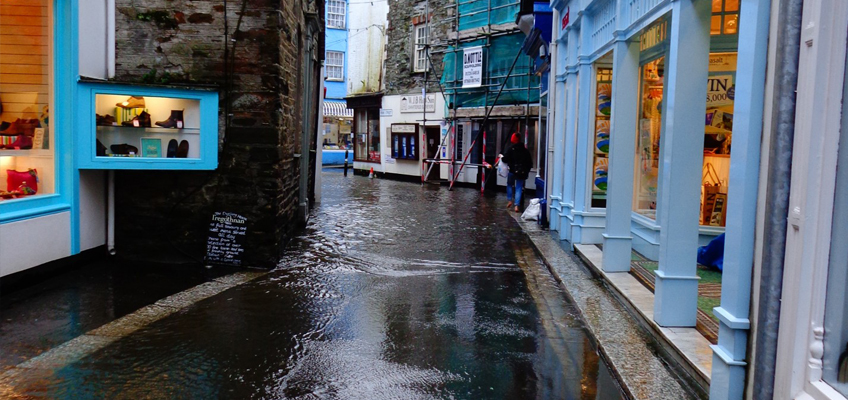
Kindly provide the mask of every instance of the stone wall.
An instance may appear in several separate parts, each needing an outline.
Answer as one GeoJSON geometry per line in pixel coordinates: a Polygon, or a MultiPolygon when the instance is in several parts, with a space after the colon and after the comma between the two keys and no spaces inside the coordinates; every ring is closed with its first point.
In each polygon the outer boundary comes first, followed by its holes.
{"type": "MultiPolygon", "coordinates": [[[[300,168],[294,153],[309,154],[308,149],[301,149],[301,134],[303,127],[304,83],[308,6],[319,16],[323,27],[323,0],[229,0],[226,11],[222,1],[194,0],[116,0],[116,81],[134,84],[213,85],[220,91],[218,170],[203,172],[175,171],[116,171],[116,246],[120,255],[163,260],[201,260],[205,253],[205,242],[212,211],[226,211],[241,214],[249,220],[245,259],[249,266],[274,266],[285,241],[296,226],[300,168]],[[230,58],[229,68],[225,68],[225,52],[230,58]],[[231,46],[225,50],[225,33],[231,46]],[[231,118],[224,117],[228,108],[231,118]]],[[[318,70],[313,69],[311,104],[317,106],[318,70]]],[[[319,55],[323,58],[323,31],[317,35],[319,55]]],[[[314,181],[314,168],[310,168],[310,186],[314,181]]],[[[313,111],[309,118],[318,118],[313,111]]]]}
{"type": "MultiPolygon", "coordinates": [[[[390,10],[388,16],[389,23],[387,44],[385,86],[387,95],[402,94],[413,92],[419,92],[424,82],[424,72],[413,72],[414,48],[414,26],[426,22],[429,15],[430,29],[430,44],[444,44],[452,27],[452,8],[446,6],[450,3],[446,0],[429,0],[429,14],[427,12],[427,1],[415,0],[398,0],[390,3],[390,10]]],[[[430,58],[434,65],[427,71],[428,81],[435,81],[440,79],[443,67],[442,54],[432,54],[430,58]]],[[[435,83],[429,83],[427,89],[429,93],[439,91],[439,86],[435,83]]],[[[444,50],[443,46],[431,47],[431,50],[444,50]]]]}

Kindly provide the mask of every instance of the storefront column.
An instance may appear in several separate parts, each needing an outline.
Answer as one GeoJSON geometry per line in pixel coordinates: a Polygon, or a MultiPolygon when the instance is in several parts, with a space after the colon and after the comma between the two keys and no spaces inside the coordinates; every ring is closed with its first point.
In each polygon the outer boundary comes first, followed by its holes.
{"type": "Polygon", "coordinates": [[[612,105],[606,217],[603,238],[603,270],[607,272],[625,272],[630,270],[632,236],[631,227],[635,147],[637,128],[638,99],[639,65],[639,41],[627,42],[624,37],[617,36],[615,40],[613,59],[612,105]]]}
{"type": "Polygon", "coordinates": [[[577,42],[579,38],[579,30],[570,27],[568,31],[568,43],[567,50],[568,56],[566,66],[566,78],[565,85],[566,89],[565,114],[564,123],[565,127],[564,134],[563,181],[563,194],[559,239],[572,241],[572,212],[574,205],[575,157],[576,147],[577,92],[578,73],[577,58],[577,42]]]}
{"type": "MultiPolygon", "coordinates": [[[[559,59],[555,77],[553,105],[554,109],[554,150],[553,157],[554,173],[551,185],[552,189],[551,220],[551,230],[561,230],[562,226],[559,216],[563,209],[564,166],[562,161],[565,153],[565,139],[566,91],[564,67],[564,57],[559,59]]],[[[565,53],[566,45],[564,42],[559,42],[557,46],[559,52],[565,53]]]]}
{"type": "Polygon", "coordinates": [[[734,130],[732,142],[728,196],[728,221],[725,239],[721,304],[713,311],[720,321],[718,343],[712,347],[714,353],[712,365],[710,399],[742,399],[744,394],[747,336],[750,326],[749,315],[756,221],[759,167],[767,56],[770,4],[769,0],[741,0],[739,38],[738,53],[734,111],[734,130]]]}
{"type": "Polygon", "coordinates": [[[588,209],[587,204],[589,185],[589,165],[593,154],[594,138],[594,127],[590,125],[593,120],[592,115],[594,109],[591,89],[594,83],[592,68],[588,53],[592,47],[591,36],[592,28],[591,23],[592,19],[584,14],[581,18],[580,38],[581,44],[581,53],[578,57],[578,74],[576,150],[574,186],[574,201],[572,233],[572,243],[576,244],[583,243],[582,231],[584,223],[584,214],[588,209]]]}
{"type": "Polygon", "coordinates": [[[704,127],[710,42],[710,30],[711,2],[698,0],[677,0],[672,3],[672,16],[669,53],[666,71],[667,94],[664,99],[665,131],[662,137],[658,220],[661,224],[659,256],[659,268],[656,273],[654,319],[661,326],[691,327],[696,325],[698,284],[696,257],[698,247],[700,190],[702,178],[704,127]]]}

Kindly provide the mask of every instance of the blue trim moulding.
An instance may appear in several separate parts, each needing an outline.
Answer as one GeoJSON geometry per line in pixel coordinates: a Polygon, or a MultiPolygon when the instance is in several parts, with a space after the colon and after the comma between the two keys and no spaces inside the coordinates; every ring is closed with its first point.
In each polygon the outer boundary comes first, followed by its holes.
{"type": "MultiPolygon", "coordinates": [[[[78,127],[78,136],[80,140],[75,150],[78,169],[119,170],[213,170],[217,168],[218,158],[218,92],[214,90],[128,85],[104,83],[79,82],[77,118],[79,122],[78,127]],[[96,156],[96,142],[95,99],[98,94],[108,95],[158,97],[192,100],[199,101],[200,119],[199,135],[200,153],[199,158],[101,157],[96,156]]],[[[171,129],[153,127],[152,131],[171,131],[171,129]]],[[[166,150],[164,142],[160,150],[164,154],[166,150]]],[[[138,134],[139,137],[146,135],[148,131],[138,134]]],[[[131,130],[137,128],[114,128],[131,130]]],[[[181,130],[173,129],[175,135],[181,130]]]]}

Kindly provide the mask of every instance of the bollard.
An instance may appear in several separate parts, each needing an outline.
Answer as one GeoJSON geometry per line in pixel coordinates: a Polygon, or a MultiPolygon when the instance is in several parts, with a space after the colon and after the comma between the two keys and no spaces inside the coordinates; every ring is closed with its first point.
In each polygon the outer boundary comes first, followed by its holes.
{"type": "Polygon", "coordinates": [[[346,150],[345,152],[344,165],[344,176],[347,177],[348,162],[348,158],[349,150],[346,150]]]}

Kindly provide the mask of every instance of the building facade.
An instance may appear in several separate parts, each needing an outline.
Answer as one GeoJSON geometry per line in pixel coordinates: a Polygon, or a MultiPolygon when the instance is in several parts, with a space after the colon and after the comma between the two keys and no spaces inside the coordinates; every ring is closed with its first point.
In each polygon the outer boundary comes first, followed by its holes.
{"type": "Polygon", "coordinates": [[[0,251],[5,255],[0,274],[7,278],[39,265],[105,246],[114,254],[141,259],[205,262],[269,267],[275,265],[288,234],[306,219],[314,191],[316,134],[321,62],[323,55],[323,3],[304,0],[271,5],[258,1],[243,15],[240,7],[204,1],[134,3],[120,0],[101,2],[35,0],[2,7],[3,43],[15,44],[4,48],[0,101],[2,108],[0,134],[0,174],[5,185],[0,202],[0,251]],[[211,232],[217,221],[239,231],[231,244],[211,232]]]}
{"type": "Polygon", "coordinates": [[[323,165],[344,164],[344,151],[353,152],[352,126],[353,110],[348,109],[344,99],[347,95],[348,35],[348,2],[344,0],[326,0],[326,29],[325,36],[326,46],[324,66],[324,88],[322,145],[323,155],[323,165]]]}
{"type": "Polygon", "coordinates": [[[780,399],[845,399],[848,372],[844,286],[848,262],[837,242],[844,225],[840,135],[845,133],[846,33],[848,29],[848,6],[828,1],[788,2],[763,0],[667,1],[555,1],[550,102],[552,125],[550,177],[547,183],[551,228],[579,253],[589,254],[602,244],[602,251],[595,261],[603,278],[615,283],[634,272],[635,264],[654,264],[646,309],[633,294],[617,289],[662,340],[671,342],[713,399],[771,398],[780,399]],[[717,327],[710,360],[687,355],[677,340],[700,323],[704,308],[717,327]],[[699,258],[709,242],[721,243],[722,269],[709,276],[699,258]],[[702,294],[706,276],[721,290],[714,304],[702,294]]]}

